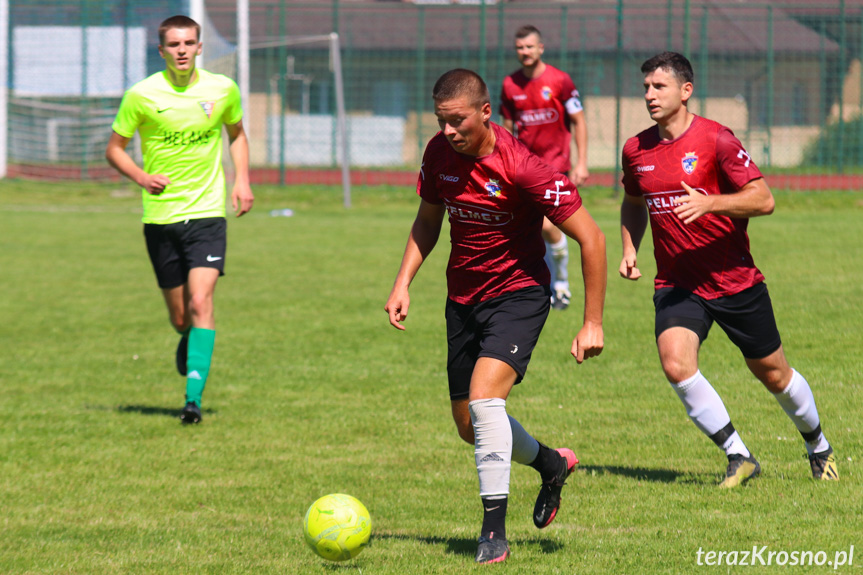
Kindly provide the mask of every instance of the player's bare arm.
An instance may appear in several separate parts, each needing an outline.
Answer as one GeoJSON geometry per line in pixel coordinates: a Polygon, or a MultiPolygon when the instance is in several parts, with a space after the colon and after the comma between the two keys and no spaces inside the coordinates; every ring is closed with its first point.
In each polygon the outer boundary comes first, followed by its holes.
{"type": "Polygon", "coordinates": [[[146,172],[136,164],[126,151],[127,146],[131,139],[112,131],[106,150],[105,156],[110,165],[152,195],[160,195],[171,182],[167,176],[160,174],[150,174],[146,172]]]}
{"type": "Polygon", "coordinates": [[[502,121],[502,125],[508,132],[513,133],[514,127],[514,123],[512,119],[503,118],[502,121]]]}
{"type": "Polygon", "coordinates": [[[570,179],[577,187],[584,185],[589,176],[587,161],[588,135],[584,111],[582,110],[574,114],[570,114],[570,118],[572,122],[572,129],[577,151],[577,159],[575,164],[569,174],[570,179]]]}
{"type": "Polygon", "coordinates": [[[437,205],[421,200],[420,206],[409,236],[399,271],[396,278],[390,295],[385,306],[391,325],[400,330],[406,329],[401,323],[407,318],[410,303],[409,292],[409,286],[424,261],[436,244],[441,230],[445,209],[443,205],[437,205]]]}
{"type": "Polygon", "coordinates": [[[597,356],[603,351],[604,339],[602,323],[607,279],[606,243],[604,235],[586,209],[581,207],[558,227],[580,245],[582,274],[584,283],[584,320],[583,325],[573,342],[571,352],[578,363],[582,363],[585,359],[597,356]]]}
{"type": "Polygon", "coordinates": [[[774,198],[763,177],[749,182],[737,192],[732,194],[706,195],[698,192],[684,182],[681,182],[688,195],[677,200],[678,206],[674,211],[681,220],[688,224],[709,213],[735,218],[748,218],[772,214],[775,206],[774,198]]]}
{"type": "Polygon", "coordinates": [[[249,148],[248,139],[243,127],[242,120],[234,124],[225,124],[230,142],[230,152],[235,171],[235,181],[231,196],[233,209],[237,217],[241,216],[251,210],[254,202],[254,198],[249,181],[249,148]]]}
{"type": "Polygon", "coordinates": [[[626,279],[633,280],[639,279],[642,275],[637,266],[637,253],[647,226],[648,214],[643,198],[625,194],[621,207],[621,231],[623,256],[619,269],[620,276],[626,279]]]}

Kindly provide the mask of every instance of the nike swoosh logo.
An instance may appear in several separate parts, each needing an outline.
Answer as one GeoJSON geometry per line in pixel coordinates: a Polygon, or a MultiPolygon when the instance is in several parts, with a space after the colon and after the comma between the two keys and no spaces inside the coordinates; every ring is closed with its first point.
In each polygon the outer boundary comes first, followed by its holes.
{"type": "Polygon", "coordinates": [[[159,109],[157,109],[157,113],[160,114],[166,111],[171,109],[170,106],[169,108],[159,109]]]}
{"type": "Polygon", "coordinates": [[[214,262],[222,259],[222,257],[214,257],[210,255],[208,255],[206,259],[207,259],[208,262],[214,262]]]}
{"type": "Polygon", "coordinates": [[[491,508],[486,507],[485,510],[487,512],[493,511],[500,508],[500,506],[496,506],[491,508]]]}

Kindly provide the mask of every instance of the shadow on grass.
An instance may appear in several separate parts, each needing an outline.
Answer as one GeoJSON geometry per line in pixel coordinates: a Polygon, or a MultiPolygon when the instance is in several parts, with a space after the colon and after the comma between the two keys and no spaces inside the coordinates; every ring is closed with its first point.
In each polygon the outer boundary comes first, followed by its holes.
{"type": "Polygon", "coordinates": [[[328,571],[355,571],[362,574],[362,569],[358,559],[352,559],[354,560],[337,563],[330,561],[322,561],[321,566],[328,571]]]}
{"type": "MultiPolygon", "coordinates": [[[[446,552],[455,555],[475,557],[477,546],[477,538],[424,536],[403,534],[386,534],[375,534],[373,539],[382,540],[388,539],[414,541],[431,545],[442,545],[446,547],[446,552]]],[[[516,537],[509,540],[510,542],[521,546],[532,545],[538,546],[543,554],[555,553],[565,546],[559,542],[538,538],[520,538],[516,537]]]]}
{"type": "Polygon", "coordinates": [[[135,413],[143,415],[152,415],[174,417],[179,417],[182,410],[181,408],[170,408],[154,406],[136,405],[120,405],[115,408],[118,413],[135,413]]]}
{"type": "MultiPolygon", "coordinates": [[[[173,418],[179,418],[182,409],[180,408],[153,406],[131,404],[129,405],[120,405],[111,407],[90,405],[86,408],[94,410],[111,410],[120,413],[129,413],[152,416],[161,416],[173,418]]],[[[217,412],[213,409],[204,408],[201,413],[211,415],[217,412]]]]}
{"type": "Polygon", "coordinates": [[[639,480],[661,483],[674,483],[679,481],[688,482],[695,482],[698,480],[690,475],[667,469],[650,469],[638,467],[608,466],[599,466],[581,465],[576,469],[580,472],[592,475],[611,474],[639,480]]]}

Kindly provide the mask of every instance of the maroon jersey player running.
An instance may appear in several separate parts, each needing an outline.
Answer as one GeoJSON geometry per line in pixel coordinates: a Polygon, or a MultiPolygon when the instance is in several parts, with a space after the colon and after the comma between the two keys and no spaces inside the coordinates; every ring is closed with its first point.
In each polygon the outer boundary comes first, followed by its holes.
{"type": "Polygon", "coordinates": [[[813,394],[807,381],[786,360],[763,275],[754,264],[746,231],[749,217],[772,214],[775,202],[763,176],[737,138],[727,127],[688,112],[687,103],[693,92],[693,72],[689,61],[680,54],[665,51],[643,63],[646,108],[656,125],[627,140],[623,150],[624,201],[621,208],[623,256],[619,271],[622,277],[636,281],[641,275],[635,257],[649,218],[652,229],[657,270],[654,300],[656,311],[655,332],[662,369],[696,426],[725,452],[729,463],[721,487],[734,487],[760,473],[760,465],[739,436],[719,395],[698,369],[698,351],[715,321],[741,351],[750,370],[774,396],[804,438],[814,479],[839,479],[833,451],[823,434],[813,394]]]}
{"type": "MultiPolygon", "coordinates": [[[[579,93],[569,75],[542,60],[544,48],[540,31],[535,26],[525,25],[515,32],[515,50],[522,68],[503,79],[500,111],[504,127],[514,134],[534,153],[553,168],[566,175],[579,187],[585,183],[589,175],[587,164],[587,127],[579,93]],[[570,165],[570,146],[573,138],[577,147],[577,158],[574,165],[570,165]]],[[[565,235],[545,217],[542,231],[546,244],[546,261],[552,273],[552,301],[555,309],[565,309],[569,305],[571,297],[568,275],[568,247],[565,235]]]]}
{"type": "Polygon", "coordinates": [[[391,324],[402,331],[409,311],[409,285],[438,240],[445,214],[449,219],[452,248],[447,269],[448,298],[445,306],[448,344],[447,368],[452,412],[461,439],[475,446],[475,457],[484,512],[476,562],[498,563],[510,556],[505,527],[511,460],[535,467],[543,481],[534,507],[534,524],[541,529],[551,523],[559,509],[561,489],[578,460],[570,449],[551,449],[537,442],[506,410],[506,400],[513,386],[522,379],[550,308],[549,272],[543,261],[542,218],[546,216],[580,244],[585,288],[584,321],[570,348],[578,363],[601,352],[603,347],[602,313],[605,293],[606,263],[604,236],[581,203],[581,198],[569,179],[546,165],[506,130],[490,122],[491,108],[487,84],[472,71],[457,68],[442,75],[433,89],[434,108],[441,131],[428,143],[418,181],[420,204],[394,286],[385,307],[391,324]]]}

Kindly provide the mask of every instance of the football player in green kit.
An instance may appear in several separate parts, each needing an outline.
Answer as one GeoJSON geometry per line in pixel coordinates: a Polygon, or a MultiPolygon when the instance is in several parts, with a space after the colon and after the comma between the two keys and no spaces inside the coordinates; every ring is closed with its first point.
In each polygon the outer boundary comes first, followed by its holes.
{"type": "Polygon", "coordinates": [[[199,423],[201,419],[201,397],[209,373],[215,338],[214,291],[219,276],[223,275],[226,247],[225,179],[222,168],[222,125],[227,131],[235,174],[231,197],[234,213],[240,217],[252,208],[254,197],[249,184],[249,145],[243,126],[239,89],[232,79],[195,68],[196,55],[201,55],[200,26],[187,16],[172,16],[159,26],[159,51],[166,64],[165,70],[154,74],[133,86],[125,94],[116,117],[105,157],[111,165],[142,188],[144,233],[150,258],[168,309],[170,322],[181,336],[177,351],[177,368],[186,378],[186,402],[180,417],[184,423],[199,423]],[[143,169],[137,165],[125,150],[136,130],[140,135],[143,157],[143,169]]]}

